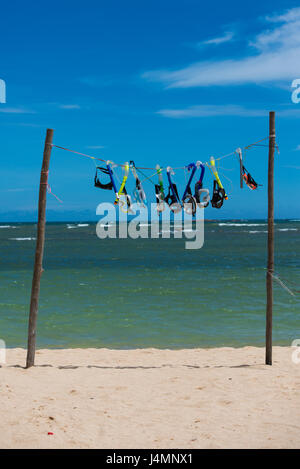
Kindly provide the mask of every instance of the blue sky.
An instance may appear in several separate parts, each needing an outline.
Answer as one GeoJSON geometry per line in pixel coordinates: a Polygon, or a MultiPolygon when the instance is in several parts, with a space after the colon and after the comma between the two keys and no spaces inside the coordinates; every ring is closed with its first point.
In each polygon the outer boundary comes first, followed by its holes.
{"type": "MultiPolygon", "coordinates": [[[[300,10],[298,1],[253,1],[250,8],[241,2],[166,1],[55,1],[47,8],[40,2],[8,2],[1,7],[0,58],[0,78],[6,82],[6,104],[0,103],[0,155],[1,161],[0,220],[34,218],[36,213],[39,176],[45,131],[48,126],[55,129],[54,143],[88,154],[120,163],[133,159],[137,165],[148,166],[162,165],[181,166],[197,160],[207,161],[211,155],[218,157],[266,136],[268,132],[268,110],[277,111],[277,139],[280,149],[275,161],[276,205],[275,216],[283,218],[299,217],[299,201],[296,196],[299,185],[300,137],[299,133],[300,105],[291,101],[291,82],[300,76],[300,10]]],[[[97,204],[102,201],[112,201],[112,194],[93,188],[94,164],[91,160],[54,149],[51,158],[50,183],[53,191],[64,201],[61,205],[52,195],[48,196],[49,220],[94,217],[97,204]]],[[[267,147],[257,147],[247,153],[245,165],[257,181],[264,185],[259,191],[240,190],[237,158],[222,159],[220,173],[230,197],[221,210],[207,209],[206,218],[263,218],[267,212],[267,147]]],[[[176,171],[175,178],[182,194],[184,187],[184,171],[176,171]]],[[[207,171],[205,185],[212,189],[212,180],[207,171]]],[[[145,183],[146,193],[153,194],[153,185],[145,183]]]]}

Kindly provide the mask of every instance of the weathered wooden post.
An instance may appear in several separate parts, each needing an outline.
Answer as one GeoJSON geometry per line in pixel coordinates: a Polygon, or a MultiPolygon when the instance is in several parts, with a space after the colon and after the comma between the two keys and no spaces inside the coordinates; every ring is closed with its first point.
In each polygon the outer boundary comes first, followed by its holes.
{"type": "Polygon", "coordinates": [[[269,149],[268,172],[268,255],[266,279],[266,293],[267,297],[266,312],[266,346],[265,363],[268,365],[272,365],[272,325],[273,303],[273,283],[274,261],[274,165],[275,139],[275,112],[271,111],[269,114],[269,149]]]}
{"type": "Polygon", "coordinates": [[[28,368],[34,365],[36,342],[36,333],[39,295],[40,289],[40,280],[43,269],[42,268],[45,235],[46,211],[46,202],[48,179],[49,166],[52,147],[54,129],[47,129],[40,180],[39,196],[38,215],[37,235],[35,257],[31,295],[29,321],[28,330],[28,340],[26,368],[28,368]]]}

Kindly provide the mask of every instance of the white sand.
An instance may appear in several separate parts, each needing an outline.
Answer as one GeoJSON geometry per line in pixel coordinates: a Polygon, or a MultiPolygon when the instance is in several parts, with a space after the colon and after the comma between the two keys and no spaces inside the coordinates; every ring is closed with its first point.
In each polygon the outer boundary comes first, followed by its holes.
{"type": "Polygon", "coordinates": [[[11,349],[7,351],[7,364],[1,367],[0,442],[0,448],[300,448],[300,365],[292,363],[291,356],[293,349],[286,347],[274,347],[273,367],[264,365],[264,352],[262,348],[247,347],[245,348],[193,349],[176,351],[148,349],[126,351],[95,349],[39,350],[36,356],[36,366],[28,370],[24,369],[26,352],[22,349],[11,349]]]}

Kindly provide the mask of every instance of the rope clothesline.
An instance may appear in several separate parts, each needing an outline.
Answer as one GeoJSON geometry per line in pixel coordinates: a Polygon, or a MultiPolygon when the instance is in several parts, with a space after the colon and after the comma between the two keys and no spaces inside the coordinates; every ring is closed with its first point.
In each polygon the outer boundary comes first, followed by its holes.
{"type": "Polygon", "coordinates": [[[49,174],[49,170],[47,171],[43,171],[42,169],[41,173],[44,174],[46,174],[46,182],[40,182],[41,185],[46,185],[47,190],[49,194],[53,195],[61,204],[62,202],[62,201],[57,195],[53,193],[50,185],[48,181],[49,174]]]}
{"type": "MultiPolygon", "coordinates": [[[[49,144],[53,147],[60,149],[89,158],[93,160],[97,160],[102,162],[107,163],[108,160],[93,156],[80,152],[64,147],[53,144],[49,144]]],[[[248,145],[244,147],[243,146],[243,150],[247,150],[253,146],[257,145],[261,142],[275,136],[269,136],[271,137],[266,137],[248,145]]],[[[219,161],[230,156],[232,156],[236,154],[236,150],[232,152],[224,155],[214,159],[217,161],[219,161]]],[[[136,169],[143,170],[151,170],[156,171],[156,168],[150,167],[141,167],[137,166],[136,169]]],[[[125,165],[123,164],[111,162],[115,166],[124,167],[125,165]]],[[[186,165],[181,167],[176,167],[171,169],[177,170],[180,169],[186,169],[186,165]]],[[[209,162],[204,162],[205,166],[209,166],[209,162]]],[[[278,152],[279,152],[278,145],[275,143],[278,152]]],[[[166,170],[166,168],[159,168],[162,170],[166,170]]]]}
{"type": "Polygon", "coordinates": [[[292,296],[294,297],[296,296],[294,292],[280,279],[278,275],[276,275],[270,271],[268,271],[269,273],[275,281],[277,281],[278,284],[292,296]]]}
{"type": "Polygon", "coordinates": [[[281,274],[280,277],[278,273],[270,269],[263,269],[266,270],[273,279],[274,280],[285,290],[292,296],[295,297],[300,294],[300,292],[298,284],[286,279],[282,278],[281,274]]]}
{"type": "MultiPolygon", "coordinates": [[[[124,167],[126,166],[123,164],[115,163],[109,160],[107,160],[80,152],[64,147],[53,144],[49,144],[53,147],[76,154],[80,156],[86,157],[95,160],[106,163],[110,162],[113,166],[124,167]]],[[[300,291],[295,289],[293,286],[289,287],[283,281],[278,274],[272,271],[268,271],[274,280],[285,290],[293,297],[300,293],[300,291]]],[[[154,184],[151,180],[157,173],[156,168],[150,167],[141,167],[137,166],[136,169],[144,176],[145,180],[149,180],[153,184],[154,184]],[[153,175],[148,176],[140,170],[150,170],[155,171],[153,175]]],[[[275,138],[275,135],[271,135],[250,144],[242,148],[245,152],[251,148],[255,146],[269,146],[260,143],[271,138],[275,138]]],[[[236,155],[238,150],[232,152],[221,156],[215,159],[216,162],[218,162],[225,158],[236,155]]],[[[50,187],[48,183],[48,171],[47,173],[47,179],[45,183],[43,183],[47,185],[47,190],[53,195],[61,202],[61,200],[52,192],[50,187]]],[[[209,162],[202,163],[207,166],[213,175],[212,167],[209,162]]],[[[180,167],[177,167],[171,168],[175,170],[181,169],[185,170],[188,166],[184,166],[180,167]]],[[[275,140],[275,146],[279,155],[279,148],[275,140]]],[[[168,168],[161,167],[160,170],[163,171],[168,168]]],[[[224,177],[232,183],[232,181],[224,175],[224,177]]],[[[288,281],[285,282],[289,283],[288,281]]]]}

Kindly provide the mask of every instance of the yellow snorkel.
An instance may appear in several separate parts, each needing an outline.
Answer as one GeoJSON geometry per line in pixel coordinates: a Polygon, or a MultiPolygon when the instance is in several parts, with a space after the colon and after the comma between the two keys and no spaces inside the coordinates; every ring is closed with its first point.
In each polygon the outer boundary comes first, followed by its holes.
{"type": "MultiPolygon", "coordinates": [[[[215,160],[213,156],[211,156],[210,161],[211,169],[214,175],[220,189],[223,189],[225,191],[225,190],[221,182],[219,177],[218,172],[215,165],[215,160]]],[[[227,201],[228,197],[225,192],[225,194],[224,198],[225,198],[227,201]]]]}
{"type": "Polygon", "coordinates": [[[118,204],[120,199],[120,195],[122,195],[123,191],[125,195],[127,195],[126,192],[125,185],[128,178],[129,170],[129,164],[127,161],[124,166],[124,174],[122,182],[119,190],[116,196],[116,198],[114,204],[116,205],[118,204]],[[124,190],[125,188],[125,192],[124,190]]]}
{"type": "Polygon", "coordinates": [[[131,199],[126,190],[125,185],[128,178],[129,172],[129,164],[127,161],[124,166],[124,174],[122,182],[119,190],[116,194],[116,198],[114,204],[117,205],[119,204],[122,212],[125,213],[132,213],[131,210],[131,199]],[[127,205],[127,209],[125,211],[123,208],[125,204],[125,202],[120,199],[121,194],[125,196],[127,205]]]}

